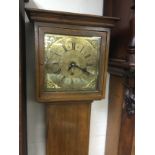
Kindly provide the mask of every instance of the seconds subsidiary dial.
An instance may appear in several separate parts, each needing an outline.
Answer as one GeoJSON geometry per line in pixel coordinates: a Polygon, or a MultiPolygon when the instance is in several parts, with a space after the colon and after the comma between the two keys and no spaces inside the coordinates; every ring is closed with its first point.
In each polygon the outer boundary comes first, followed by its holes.
{"type": "Polygon", "coordinates": [[[101,37],[97,37],[93,36],[91,37],[77,36],[62,35],[52,34],[47,34],[47,32],[44,36],[44,87],[45,91],[92,91],[97,90],[97,84],[99,72],[99,54],[101,41],[101,37]]]}

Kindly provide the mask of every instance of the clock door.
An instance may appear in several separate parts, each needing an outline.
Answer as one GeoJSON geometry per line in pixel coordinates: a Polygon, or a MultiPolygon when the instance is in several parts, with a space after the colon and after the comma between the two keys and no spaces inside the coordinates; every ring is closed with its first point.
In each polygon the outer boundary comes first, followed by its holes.
{"type": "Polygon", "coordinates": [[[90,100],[96,98],[103,98],[105,91],[104,91],[106,80],[106,70],[107,56],[108,54],[106,49],[107,45],[108,31],[97,32],[99,31],[88,30],[68,29],[52,27],[41,27],[35,26],[39,30],[36,36],[37,38],[39,48],[36,52],[36,56],[37,80],[37,94],[38,100],[45,101],[52,100],[58,101],[60,94],[62,100],[71,100],[71,98],[79,100],[90,100]],[[85,95],[90,95],[90,97],[85,97],[85,95]]]}

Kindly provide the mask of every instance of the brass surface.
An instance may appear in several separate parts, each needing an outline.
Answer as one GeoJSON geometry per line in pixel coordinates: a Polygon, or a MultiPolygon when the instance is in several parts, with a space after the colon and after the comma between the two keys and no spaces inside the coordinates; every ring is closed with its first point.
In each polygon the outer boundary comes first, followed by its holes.
{"type": "Polygon", "coordinates": [[[100,49],[101,37],[97,37],[93,36],[91,37],[77,36],[62,35],[52,34],[47,34],[47,32],[44,36],[44,87],[45,91],[92,91],[97,90],[98,77],[99,67],[99,53],[100,49]]]}

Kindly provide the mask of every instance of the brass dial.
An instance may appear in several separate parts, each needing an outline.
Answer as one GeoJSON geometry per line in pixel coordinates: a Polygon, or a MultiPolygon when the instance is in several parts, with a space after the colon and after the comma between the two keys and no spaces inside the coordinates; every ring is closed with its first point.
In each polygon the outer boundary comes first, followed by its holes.
{"type": "Polygon", "coordinates": [[[88,91],[95,90],[97,89],[99,66],[99,52],[101,37],[95,37],[73,36],[63,35],[51,34],[45,34],[44,39],[44,44],[45,48],[44,53],[44,87],[46,91],[88,91]]]}

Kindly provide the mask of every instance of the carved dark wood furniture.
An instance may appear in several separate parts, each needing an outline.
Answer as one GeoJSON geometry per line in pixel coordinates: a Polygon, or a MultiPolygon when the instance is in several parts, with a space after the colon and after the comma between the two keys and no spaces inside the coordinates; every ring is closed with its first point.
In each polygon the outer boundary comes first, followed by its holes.
{"type": "Polygon", "coordinates": [[[110,99],[108,114],[108,122],[107,131],[106,146],[105,155],[134,155],[134,131],[135,115],[134,117],[135,109],[135,85],[134,81],[135,75],[135,46],[134,17],[134,2],[131,0],[123,0],[125,1],[117,0],[106,0],[105,3],[105,10],[104,15],[108,15],[120,17],[121,19],[116,28],[112,32],[111,45],[110,49],[109,72],[111,73],[110,84],[110,99]]]}

